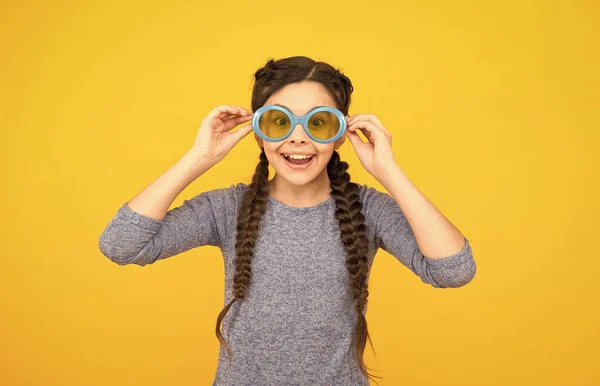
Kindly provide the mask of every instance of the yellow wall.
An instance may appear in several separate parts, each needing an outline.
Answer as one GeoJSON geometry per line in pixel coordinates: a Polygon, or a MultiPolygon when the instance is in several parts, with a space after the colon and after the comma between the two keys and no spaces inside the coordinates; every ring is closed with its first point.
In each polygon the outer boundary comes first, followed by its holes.
{"type": "MultiPolygon", "coordinates": [[[[214,322],[223,305],[223,266],[219,249],[208,245],[146,267],[115,265],[98,251],[98,237],[118,208],[178,160],[194,141],[198,126],[210,109],[219,104],[249,105],[252,75],[269,57],[307,55],[342,68],[356,86],[351,113],[375,113],[392,134],[397,162],[420,190],[470,239],[478,266],[477,276],[466,288],[436,289],[425,284],[383,250],[377,255],[371,276],[368,321],[377,356],[367,344],[365,359],[383,379],[379,385],[598,385],[599,309],[598,197],[600,69],[598,50],[600,7],[596,1],[511,1],[499,2],[396,2],[304,1],[294,5],[283,1],[220,1],[210,5],[188,2],[3,2],[0,6],[0,126],[2,130],[2,265],[0,272],[0,385],[209,385],[213,380],[218,351],[214,322]]],[[[259,156],[253,136],[249,135],[222,161],[183,192],[174,206],[202,191],[249,181],[259,156]]],[[[340,153],[349,162],[353,180],[383,189],[362,167],[348,140],[340,153]]]]}

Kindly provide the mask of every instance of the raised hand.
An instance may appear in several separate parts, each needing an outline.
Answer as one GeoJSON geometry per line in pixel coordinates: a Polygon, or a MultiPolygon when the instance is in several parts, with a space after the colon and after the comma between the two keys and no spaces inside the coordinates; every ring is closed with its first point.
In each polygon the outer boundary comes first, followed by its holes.
{"type": "Polygon", "coordinates": [[[197,134],[195,142],[192,148],[193,152],[215,163],[223,159],[234,146],[246,135],[252,131],[251,123],[243,126],[236,131],[230,132],[233,128],[245,122],[251,120],[252,114],[249,110],[238,106],[225,105],[221,105],[214,108],[204,119],[197,134]]]}
{"type": "Polygon", "coordinates": [[[371,174],[378,179],[385,174],[387,170],[396,165],[391,147],[392,137],[390,133],[373,114],[358,114],[347,118],[347,127],[346,134],[351,142],[356,152],[363,167],[371,174]],[[356,130],[360,130],[369,141],[365,143],[356,132],[356,130]]]}

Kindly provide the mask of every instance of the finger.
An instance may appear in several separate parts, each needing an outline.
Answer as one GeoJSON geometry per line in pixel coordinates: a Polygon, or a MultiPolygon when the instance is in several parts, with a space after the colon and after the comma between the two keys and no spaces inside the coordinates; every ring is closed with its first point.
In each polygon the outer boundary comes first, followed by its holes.
{"type": "Polygon", "coordinates": [[[234,138],[237,144],[237,142],[238,142],[245,136],[253,130],[251,123],[243,126],[237,130],[231,133],[231,134],[234,138]]]}
{"type": "Polygon", "coordinates": [[[232,115],[228,112],[222,114],[224,114],[224,120],[226,119],[230,119],[236,116],[249,116],[253,115],[252,112],[244,108],[237,106],[232,106],[236,108],[237,108],[238,112],[237,113],[232,115]]]}
{"type": "Polygon", "coordinates": [[[224,121],[224,125],[227,131],[228,131],[242,123],[251,120],[252,116],[250,115],[245,115],[241,116],[236,116],[224,121]]]}
{"type": "Polygon", "coordinates": [[[385,135],[387,139],[390,144],[392,143],[392,136],[390,132],[384,127],[376,116],[372,114],[360,114],[352,117],[351,122],[348,124],[350,125],[358,120],[366,120],[372,122],[378,130],[380,130],[385,135]]]}
{"type": "Polygon", "coordinates": [[[223,114],[229,113],[232,115],[236,113],[237,113],[237,109],[235,107],[228,105],[221,105],[216,107],[208,114],[213,118],[217,118],[223,114]]]}
{"type": "Polygon", "coordinates": [[[241,115],[245,113],[246,114],[251,114],[248,110],[239,106],[227,105],[221,105],[214,108],[209,114],[214,118],[222,118],[228,116],[239,114],[241,115]]]}
{"type": "Polygon", "coordinates": [[[233,111],[234,113],[243,114],[248,114],[251,112],[250,111],[240,106],[234,105],[221,105],[223,106],[218,106],[217,109],[222,112],[225,111],[233,111]]]}
{"type": "Polygon", "coordinates": [[[361,114],[365,118],[363,119],[357,116],[355,119],[353,119],[350,125],[354,124],[355,123],[359,120],[365,120],[369,122],[373,123],[373,127],[375,127],[379,132],[383,133],[383,134],[391,145],[392,140],[392,136],[391,134],[381,123],[374,115],[369,115],[361,114]]]}
{"type": "Polygon", "coordinates": [[[216,119],[218,119],[224,122],[230,119],[232,119],[241,116],[251,117],[252,114],[248,114],[242,113],[231,114],[230,112],[223,112],[225,113],[221,113],[216,119]]]}
{"type": "Polygon", "coordinates": [[[356,132],[346,131],[346,135],[349,139],[351,143],[355,150],[355,151],[359,152],[366,143],[363,140],[356,132]]]}
{"type": "Polygon", "coordinates": [[[372,114],[358,114],[353,116],[349,119],[353,122],[349,122],[350,124],[356,121],[357,120],[365,120],[369,121],[373,123],[382,130],[387,131],[376,116],[372,114]]]}
{"type": "Polygon", "coordinates": [[[369,141],[369,142],[374,143],[378,137],[385,134],[375,125],[371,122],[363,120],[353,122],[348,128],[348,131],[355,132],[353,131],[359,130],[362,132],[369,141]]]}
{"type": "Polygon", "coordinates": [[[349,126],[358,120],[366,120],[371,122],[374,123],[376,128],[383,132],[387,139],[390,144],[392,143],[392,136],[390,132],[384,127],[376,116],[372,114],[359,114],[352,116],[348,125],[349,126]]]}
{"type": "Polygon", "coordinates": [[[246,117],[251,118],[253,114],[249,112],[248,113],[244,113],[232,115],[228,115],[230,114],[228,112],[225,117],[221,118],[224,121],[238,117],[246,117]]]}
{"type": "Polygon", "coordinates": [[[239,115],[251,115],[251,112],[247,109],[243,107],[239,106],[233,106],[234,108],[238,109],[239,113],[239,115]]]}
{"type": "MultiPolygon", "coordinates": [[[[243,117],[247,119],[251,119],[253,114],[249,112],[245,113],[237,113],[232,115],[231,111],[225,111],[220,113],[215,117],[211,117],[214,127],[224,128],[223,124],[228,121],[239,117],[243,117]]],[[[234,127],[239,123],[233,126],[229,126],[227,129],[234,127]]],[[[246,109],[242,111],[247,111],[246,109]]]]}

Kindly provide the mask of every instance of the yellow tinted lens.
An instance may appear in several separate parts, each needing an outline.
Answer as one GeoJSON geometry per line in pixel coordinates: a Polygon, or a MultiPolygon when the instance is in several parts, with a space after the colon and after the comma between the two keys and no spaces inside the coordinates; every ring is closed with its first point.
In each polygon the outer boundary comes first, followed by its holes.
{"type": "Polygon", "coordinates": [[[318,139],[325,140],[333,138],[337,133],[339,129],[340,125],[339,121],[336,115],[330,112],[326,111],[322,111],[316,113],[311,116],[308,122],[308,129],[311,134],[318,139]]]}
{"type": "Polygon", "coordinates": [[[283,112],[279,110],[266,110],[261,116],[259,120],[259,128],[262,133],[267,136],[271,138],[279,138],[284,136],[290,130],[291,124],[289,117],[283,112]]]}

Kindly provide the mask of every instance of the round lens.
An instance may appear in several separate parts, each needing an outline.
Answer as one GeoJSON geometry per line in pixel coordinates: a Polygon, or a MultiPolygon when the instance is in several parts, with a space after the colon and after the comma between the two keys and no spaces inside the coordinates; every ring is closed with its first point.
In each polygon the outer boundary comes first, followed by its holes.
{"type": "Polygon", "coordinates": [[[291,126],[291,122],[289,117],[282,111],[273,109],[265,111],[261,116],[259,120],[259,128],[262,133],[266,136],[274,139],[282,137],[289,132],[291,126]]]}
{"type": "Polygon", "coordinates": [[[340,127],[340,123],[336,115],[331,112],[327,111],[321,111],[315,113],[309,117],[308,124],[308,129],[311,134],[316,138],[322,140],[327,140],[333,138],[337,134],[340,127]]]}

